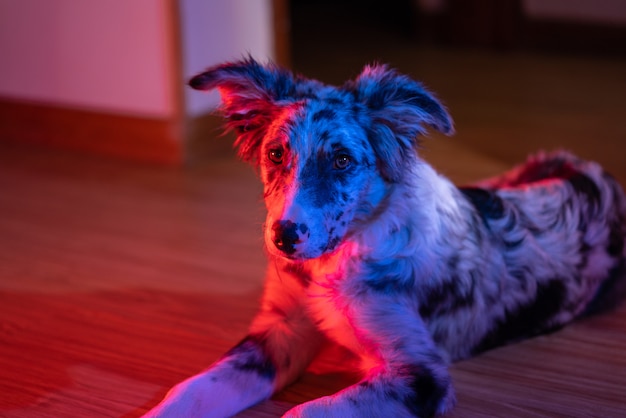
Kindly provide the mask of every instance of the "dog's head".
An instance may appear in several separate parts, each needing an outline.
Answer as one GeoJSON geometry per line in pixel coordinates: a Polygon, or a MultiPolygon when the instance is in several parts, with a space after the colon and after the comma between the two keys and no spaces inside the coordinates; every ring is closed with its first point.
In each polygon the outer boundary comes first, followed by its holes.
{"type": "Polygon", "coordinates": [[[218,89],[222,98],[226,126],[237,133],[236,144],[240,157],[258,167],[264,184],[264,196],[268,212],[265,234],[268,250],[273,254],[299,260],[315,258],[332,251],[361,223],[372,217],[394,183],[401,182],[406,165],[414,160],[417,137],[429,126],[449,135],[453,131],[451,119],[443,106],[418,83],[383,66],[367,66],[357,78],[339,87],[330,86],[294,75],[273,65],[264,66],[249,58],[241,61],[216,66],[192,78],[190,84],[193,88],[203,90],[218,89]]]}

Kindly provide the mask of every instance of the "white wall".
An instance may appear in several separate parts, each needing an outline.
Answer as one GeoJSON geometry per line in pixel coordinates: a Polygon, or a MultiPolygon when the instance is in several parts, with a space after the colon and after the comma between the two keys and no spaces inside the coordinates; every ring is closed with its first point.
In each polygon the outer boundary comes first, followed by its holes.
{"type": "Polygon", "coordinates": [[[7,97],[44,102],[70,107],[78,107],[159,117],[172,113],[172,93],[163,82],[169,78],[171,52],[166,49],[169,34],[164,30],[166,15],[165,0],[0,0],[0,95],[7,97]]]}
{"type": "MultiPolygon", "coordinates": [[[[271,0],[179,0],[180,6],[183,52],[183,73],[186,80],[210,66],[225,61],[238,59],[249,53],[258,60],[263,62],[275,57],[271,10],[271,0]]],[[[199,92],[188,88],[185,91],[185,100],[188,113],[195,116],[206,112],[215,107],[218,102],[217,92],[211,94],[199,92]]]]}

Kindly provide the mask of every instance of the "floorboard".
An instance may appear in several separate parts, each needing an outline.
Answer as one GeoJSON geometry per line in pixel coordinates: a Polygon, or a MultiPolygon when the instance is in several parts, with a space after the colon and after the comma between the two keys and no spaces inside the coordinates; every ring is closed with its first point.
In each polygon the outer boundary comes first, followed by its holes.
{"type": "MultiPolygon", "coordinates": [[[[265,265],[261,229],[264,215],[260,187],[253,170],[230,156],[217,157],[180,170],[137,165],[0,142],[0,417],[137,417],[156,403],[174,383],[203,369],[244,336],[259,299],[265,265]]],[[[423,156],[460,184],[498,173],[532,149],[548,146],[569,147],[608,166],[623,184],[626,179],[626,137],[622,120],[625,108],[624,61],[586,60],[582,70],[571,66],[579,61],[526,54],[506,56],[419,50],[416,56],[430,59],[427,67],[405,65],[413,73],[424,67],[431,84],[443,87],[442,96],[459,119],[456,138],[435,137],[424,142],[423,156]],[[526,96],[522,67],[547,84],[526,96]],[[477,73],[481,83],[492,87],[489,94],[479,95],[473,82],[477,73]],[[434,70],[436,62],[456,65],[439,73],[434,70]],[[543,100],[528,99],[544,89],[547,95],[543,100]],[[534,75],[533,68],[549,69],[547,73],[534,75]],[[548,83],[562,74],[566,81],[548,83]],[[597,105],[604,94],[607,103],[597,105]],[[583,101],[584,93],[594,100],[583,101]]],[[[448,417],[626,417],[626,306],[616,311],[580,321],[560,331],[486,353],[479,357],[452,365],[459,405],[448,417]]],[[[300,380],[270,400],[242,413],[240,417],[274,417],[298,403],[339,390],[354,381],[348,353],[331,346],[300,380]]]]}

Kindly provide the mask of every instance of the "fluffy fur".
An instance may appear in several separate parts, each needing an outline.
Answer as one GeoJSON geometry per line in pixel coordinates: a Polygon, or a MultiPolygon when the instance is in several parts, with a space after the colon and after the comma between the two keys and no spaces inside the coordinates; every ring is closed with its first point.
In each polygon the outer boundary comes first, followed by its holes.
{"type": "Polygon", "coordinates": [[[220,90],[227,127],[237,132],[238,155],[259,168],[268,213],[264,231],[269,262],[262,305],[247,337],[206,371],[175,386],[148,417],[227,417],[263,400],[296,379],[315,356],[324,338],[330,338],[357,353],[363,360],[363,380],[333,395],[307,402],[287,412],[287,417],[428,417],[449,411],[455,399],[447,367],[448,363],[506,343],[556,329],[588,311],[605,307],[625,275],[626,200],[620,186],[595,163],[583,161],[565,152],[538,155],[503,176],[469,187],[457,188],[419,157],[415,142],[428,126],[450,135],[454,129],[446,109],[422,85],[384,66],[367,66],[357,78],[338,88],[300,77],[272,65],[263,66],[251,59],[212,67],[189,82],[197,90],[220,90]]]}

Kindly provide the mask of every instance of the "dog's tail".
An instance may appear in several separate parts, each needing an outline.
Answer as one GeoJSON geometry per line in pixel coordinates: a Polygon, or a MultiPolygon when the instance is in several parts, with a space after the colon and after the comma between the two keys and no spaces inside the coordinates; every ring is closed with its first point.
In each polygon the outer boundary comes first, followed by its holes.
{"type": "Polygon", "coordinates": [[[593,314],[615,309],[626,299],[626,198],[623,190],[614,178],[605,173],[604,175],[611,188],[613,195],[613,202],[616,209],[616,213],[615,217],[610,225],[608,244],[606,248],[607,253],[615,258],[615,264],[610,270],[607,278],[601,285],[593,299],[586,309],[585,314],[593,314]]]}
{"type": "Polygon", "coordinates": [[[567,152],[560,152],[545,156],[549,160],[551,155],[557,170],[550,174],[567,181],[577,194],[587,195],[587,205],[596,206],[590,216],[605,220],[608,230],[608,235],[605,248],[606,253],[613,261],[612,266],[593,298],[585,310],[585,314],[593,314],[615,309],[626,297],[626,195],[620,183],[610,174],[603,170],[599,164],[583,160],[567,152]]]}
{"type": "Polygon", "coordinates": [[[552,152],[541,152],[529,157],[526,162],[499,176],[481,181],[477,186],[491,189],[502,188],[508,188],[531,185],[534,183],[552,179],[568,179],[578,173],[584,174],[590,176],[592,171],[601,172],[601,168],[596,164],[581,159],[568,151],[560,150],[552,152]]]}
{"type": "MultiPolygon", "coordinates": [[[[587,314],[595,313],[615,308],[626,296],[626,196],[623,189],[615,178],[603,170],[599,164],[581,159],[566,151],[557,151],[548,153],[543,152],[530,157],[525,164],[519,166],[501,176],[481,182],[478,186],[490,189],[509,188],[529,188],[547,181],[564,181],[581,200],[581,205],[586,208],[584,224],[598,220],[604,220],[608,234],[604,250],[612,262],[607,275],[585,312],[587,314]]],[[[597,241],[597,236],[591,239],[597,241]]]]}

